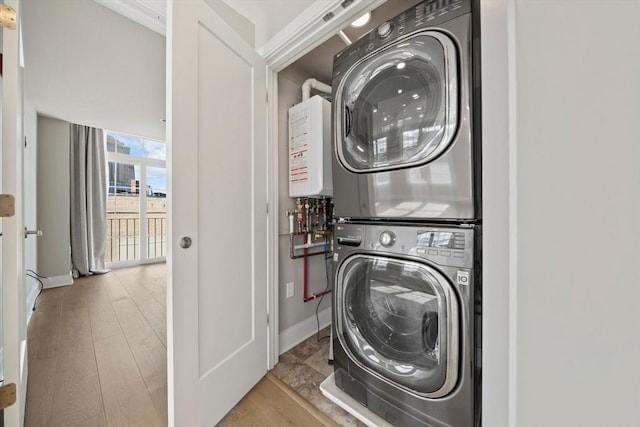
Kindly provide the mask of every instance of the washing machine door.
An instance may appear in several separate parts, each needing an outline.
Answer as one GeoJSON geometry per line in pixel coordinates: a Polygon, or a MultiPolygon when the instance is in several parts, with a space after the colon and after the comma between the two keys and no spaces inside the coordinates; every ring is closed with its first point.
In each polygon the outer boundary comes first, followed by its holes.
{"type": "Polygon", "coordinates": [[[459,313],[456,295],[448,279],[434,268],[424,263],[382,256],[359,254],[346,258],[337,271],[337,329],[339,338],[349,357],[358,365],[388,383],[420,397],[436,398],[447,395],[455,387],[459,369],[459,313]]]}
{"type": "Polygon", "coordinates": [[[346,72],[336,92],[336,105],[334,121],[336,125],[336,153],[341,165],[353,173],[372,173],[425,164],[445,151],[452,141],[458,125],[458,88],[457,57],[455,45],[445,34],[432,31],[426,31],[399,41],[363,59],[346,72]]]}

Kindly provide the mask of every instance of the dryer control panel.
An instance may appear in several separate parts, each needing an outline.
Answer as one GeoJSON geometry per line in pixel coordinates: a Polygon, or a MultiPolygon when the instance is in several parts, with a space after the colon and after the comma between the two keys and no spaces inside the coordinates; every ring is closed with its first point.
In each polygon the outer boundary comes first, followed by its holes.
{"type": "Polygon", "coordinates": [[[352,45],[335,55],[334,60],[334,79],[360,59],[374,51],[396,40],[401,36],[408,35],[425,27],[435,27],[442,23],[459,16],[471,12],[471,0],[428,0],[409,9],[397,16],[383,23],[362,37],[352,45]]]}

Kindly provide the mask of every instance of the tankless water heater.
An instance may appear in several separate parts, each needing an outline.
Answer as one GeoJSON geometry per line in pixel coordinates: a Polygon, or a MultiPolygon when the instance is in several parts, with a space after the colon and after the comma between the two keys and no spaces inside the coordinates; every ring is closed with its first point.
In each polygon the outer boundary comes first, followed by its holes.
{"type": "Polygon", "coordinates": [[[316,197],[323,196],[332,197],[333,193],[331,165],[331,103],[320,96],[316,95],[294,106],[289,109],[289,197],[316,197]]]}

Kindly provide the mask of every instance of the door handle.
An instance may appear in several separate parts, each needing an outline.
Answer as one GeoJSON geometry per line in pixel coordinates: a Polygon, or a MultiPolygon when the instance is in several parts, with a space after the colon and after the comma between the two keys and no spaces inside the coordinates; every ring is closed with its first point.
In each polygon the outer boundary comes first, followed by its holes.
{"type": "Polygon", "coordinates": [[[352,115],[350,110],[348,106],[346,105],[344,106],[345,110],[345,117],[344,124],[345,128],[344,137],[348,137],[351,132],[352,124],[352,115]]]}
{"type": "Polygon", "coordinates": [[[25,239],[30,235],[36,235],[36,237],[41,237],[43,234],[42,230],[28,230],[26,226],[24,229],[24,235],[25,239]]]}
{"type": "Polygon", "coordinates": [[[192,244],[192,240],[190,237],[186,236],[181,238],[179,244],[181,248],[185,249],[189,248],[192,244]]]}
{"type": "Polygon", "coordinates": [[[361,238],[343,237],[338,237],[337,239],[337,243],[341,245],[349,246],[358,247],[362,242],[361,238]]]}

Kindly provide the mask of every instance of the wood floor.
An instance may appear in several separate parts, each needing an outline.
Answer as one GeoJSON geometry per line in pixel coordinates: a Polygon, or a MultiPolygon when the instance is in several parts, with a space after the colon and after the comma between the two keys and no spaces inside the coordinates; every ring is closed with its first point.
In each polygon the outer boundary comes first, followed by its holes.
{"type": "Polygon", "coordinates": [[[139,267],[114,270],[107,274],[78,279],[73,285],[46,290],[42,293],[28,330],[29,367],[25,423],[27,427],[56,426],[167,426],[166,311],[166,268],[163,263],[139,267]]]}
{"type": "MultiPolygon", "coordinates": [[[[25,427],[92,426],[167,426],[166,313],[166,267],[164,263],[144,266],[113,270],[109,274],[78,279],[70,286],[45,290],[40,297],[28,329],[29,364],[25,427]]],[[[307,427],[336,425],[325,415],[272,374],[268,374],[232,410],[219,425],[226,427],[243,426],[294,426],[307,427]]]]}

